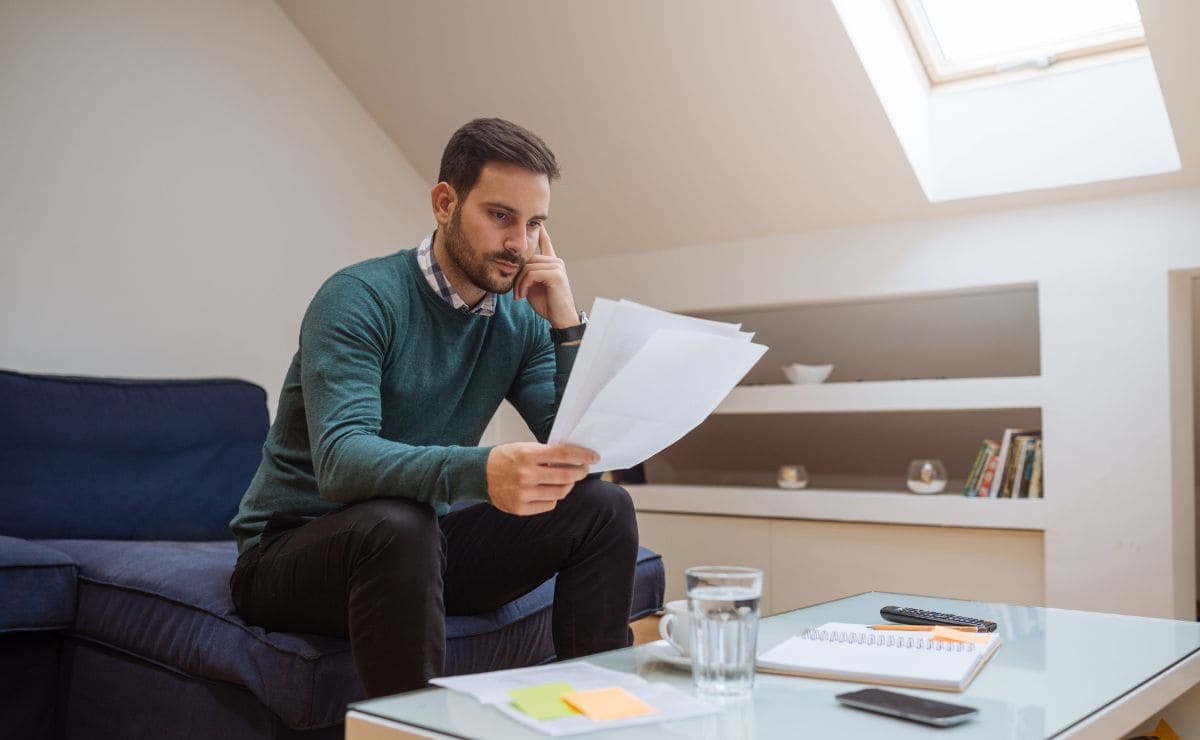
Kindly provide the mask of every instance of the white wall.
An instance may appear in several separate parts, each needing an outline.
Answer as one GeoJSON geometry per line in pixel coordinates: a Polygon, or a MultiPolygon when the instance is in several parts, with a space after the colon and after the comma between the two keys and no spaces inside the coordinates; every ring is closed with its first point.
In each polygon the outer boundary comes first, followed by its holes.
{"type": "Polygon", "coordinates": [[[301,313],[320,282],[342,265],[411,245],[432,227],[426,185],[275,4],[266,0],[211,0],[165,3],[146,0],[70,1],[0,1],[0,367],[32,371],[147,376],[235,376],[261,383],[274,399],[295,347],[301,313]]]}
{"type": "Polygon", "coordinates": [[[571,270],[573,289],[583,307],[598,295],[629,299],[676,311],[826,302],[1027,283],[1038,283],[1046,450],[1046,604],[1059,607],[1195,618],[1194,496],[1187,453],[1192,447],[1190,367],[1179,358],[1190,355],[1190,303],[1186,300],[1187,274],[1200,266],[1200,189],[1187,189],[1140,196],[1003,212],[951,219],[866,226],[575,262],[571,270]]]}

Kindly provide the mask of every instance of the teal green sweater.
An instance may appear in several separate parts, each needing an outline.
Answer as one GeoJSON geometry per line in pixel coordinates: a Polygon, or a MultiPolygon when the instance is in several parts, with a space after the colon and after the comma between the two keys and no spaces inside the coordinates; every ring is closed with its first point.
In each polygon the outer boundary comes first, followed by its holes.
{"type": "Polygon", "coordinates": [[[514,405],[539,440],[547,439],[578,346],[555,346],[549,339],[548,324],[524,302],[513,301],[510,293],[498,296],[494,316],[467,315],[453,308],[430,287],[419,267],[414,249],[346,267],[327,280],[314,297],[302,321],[299,346],[281,390],[277,415],[264,445],[262,461],[230,526],[243,552],[257,544],[271,514],[310,519],[352,503],[379,497],[402,497],[430,504],[441,515],[457,500],[487,498],[486,461],[491,448],[477,446],[487,424],[505,397],[514,405]]]}

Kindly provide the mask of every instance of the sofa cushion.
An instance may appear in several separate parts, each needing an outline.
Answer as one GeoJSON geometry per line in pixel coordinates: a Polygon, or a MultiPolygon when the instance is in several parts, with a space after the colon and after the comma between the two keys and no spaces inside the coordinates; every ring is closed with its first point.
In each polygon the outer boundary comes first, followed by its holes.
{"type": "Polygon", "coordinates": [[[253,384],[236,380],[126,380],[39,375],[0,371],[0,468],[5,476],[0,491],[0,534],[34,539],[51,538],[213,540],[231,538],[228,525],[260,460],[268,422],[264,390],[253,384]]]}
{"type": "MultiPolygon", "coordinates": [[[[346,704],[364,697],[354,666],[348,641],[332,637],[267,631],[244,623],[235,613],[227,583],[237,557],[234,543],[120,542],[77,541],[46,541],[75,559],[79,566],[79,606],[76,621],[77,635],[186,675],[244,685],[292,729],[325,727],[342,722],[346,704]]],[[[554,581],[549,582],[491,614],[447,618],[447,673],[455,674],[533,664],[553,658],[549,621],[554,581]]],[[[639,555],[635,608],[638,617],[661,606],[663,574],[660,556],[643,548],[639,555]]]]}
{"type": "Polygon", "coordinates": [[[76,601],[76,567],[74,561],[64,553],[41,544],[6,536],[0,536],[0,601],[0,633],[52,630],[70,628],[74,621],[76,601]]]}

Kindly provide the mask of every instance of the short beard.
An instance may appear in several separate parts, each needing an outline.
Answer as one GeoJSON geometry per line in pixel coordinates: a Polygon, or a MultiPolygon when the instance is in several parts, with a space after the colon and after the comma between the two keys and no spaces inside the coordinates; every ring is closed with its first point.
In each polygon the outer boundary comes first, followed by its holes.
{"type": "Polygon", "coordinates": [[[447,254],[456,267],[473,285],[486,292],[503,294],[511,290],[517,276],[525,265],[525,260],[515,255],[508,255],[517,266],[517,271],[512,278],[490,275],[488,262],[491,256],[480,255],[462,232],[460,208],[456,206],[444,233],[444,240],[447,254]]]}

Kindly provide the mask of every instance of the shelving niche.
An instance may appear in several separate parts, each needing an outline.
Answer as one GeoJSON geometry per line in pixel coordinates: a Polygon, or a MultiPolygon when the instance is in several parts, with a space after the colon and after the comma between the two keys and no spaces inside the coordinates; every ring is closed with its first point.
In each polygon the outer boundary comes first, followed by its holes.
{"type": "MultiPolygon", "coordinates": [[[[839,303],[710,310],[692,315],[740,324],[770,349],[710,418],[682,439],[643,465],[648,483],[631,487],[645,541],[653,546],[686,533],[688,541],[707,538],[704,552],[679,552],[680,565],[689,558],[711,559],[728,533],[744,531],[727,555],[760,566],[788,553],[807,558],[810,545],[838,527],[843,545],[875,546],[879,556],[923,567],[956,547],[949,543],[965,538],[978,554],[1003,552],[1012,572],[994,573],[988,589],[980,588],[956,565],[942,575],[953,595],[1040,602],[1043,597],[1042,541],[1044,500],[968,500],[960,494],[982,438],[998,438],[1006,427],[1041,428],[1042,392],[1037,285],[1020,285],[839,303]],[[904,482],[906,466],[913,458],[940,458],[947,466],[949,481],[945,495],[908,495],[904,482]],[[790,362],[835,365],[825,384],[798,387],[787,383],[779,367],[790,362]],[[774,485],[777,467],[786,463],[805,464],[810,476],[807,490],[784,491],[774,485]],[[722,517],[721,535],[706,536],[706,518],[722,517]]],[[[838,580],[838,592],[820,593],[780,584],[774,611],[845,593],[846,583],[838,580]]],[[[867,567],[859,574],[863,588],[903,588],[903,580],[878,581],[867,567]]],[[[668,596],[679,596],[678,589],[668,582],[668,596]]],[[[835,584],[812,584],[817,591],[835,584]]]]}

